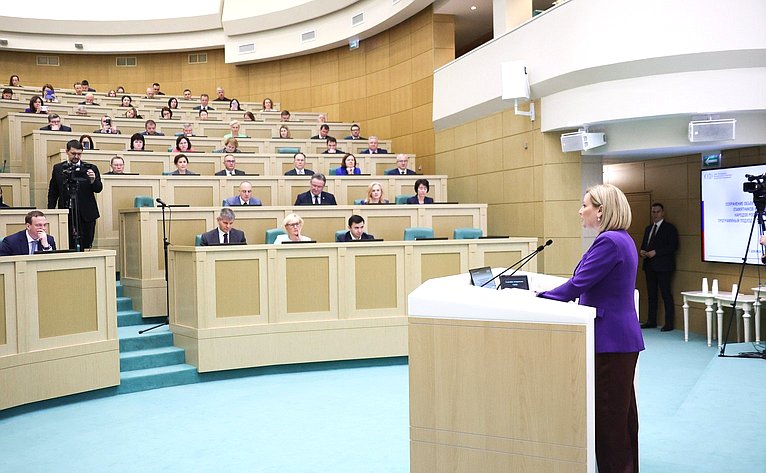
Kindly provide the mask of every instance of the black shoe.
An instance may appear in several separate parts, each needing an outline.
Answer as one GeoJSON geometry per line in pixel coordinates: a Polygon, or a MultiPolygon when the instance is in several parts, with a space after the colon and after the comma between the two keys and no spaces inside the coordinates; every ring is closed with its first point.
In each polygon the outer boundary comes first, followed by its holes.
{"type": "Polygon", "coordinates": [[[675,327],[666,325],[661,328],[661,332],[665,332],[672,331],[675,329],[673,328],[675,327]]]}
{"type": "Polygon", "coordinates": [[[656,322],[655,324],[646,323],[642,323],[640,326],[641,329],[657,328],[656,322]]]}

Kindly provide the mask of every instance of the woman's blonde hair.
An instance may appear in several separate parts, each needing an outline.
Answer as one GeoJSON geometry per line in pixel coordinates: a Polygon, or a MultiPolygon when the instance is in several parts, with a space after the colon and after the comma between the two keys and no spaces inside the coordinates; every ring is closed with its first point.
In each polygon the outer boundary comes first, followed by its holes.
{"type": "Polygon", "coordinates": [[[290,224],[295,223],[299,223],[302,225],[304,221],[301,217],[294,213],[290,213],[284,218],[283,223],[283,227],[287,227],[290,224]]]}
{"type": "Polygon", "coordinates": [[[632,220],[632,213],[626,197],[622,191],[614,185],[608,184],[601,184],[587,188],[586,193],[589,197],[594,207],[600,208],[602,213],[599,222],[599,231],[618,230],[626,230],[630,227],[632,220]]]}
{"type": "Polygon", "coordinates": [[[371,200],[371,194],[374,186],[379,186],[381,190],[380,201],[381,202],[385,201],[384,200],[384,190],[382,185],[378,182],[373,182],[368,186],[367,197],[368,204],[371,200]]]}
{"type": "Polygon", "coordinates": [[[284,125],[283,125],[279,127],[280,132],[279,134],[281,138],[281,130],[284,129],[287,131],[286,139],[287,138],[291,138],[291,134],[288,126],[284,125]]]}

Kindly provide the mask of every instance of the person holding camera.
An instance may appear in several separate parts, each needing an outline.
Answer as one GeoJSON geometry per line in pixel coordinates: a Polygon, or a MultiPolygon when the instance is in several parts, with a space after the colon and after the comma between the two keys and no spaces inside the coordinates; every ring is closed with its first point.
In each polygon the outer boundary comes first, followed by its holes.
{"type": "Polygon", "coordinates": [[[112,119],[108,116],[103,116],[101,120],[101,127],[92,133],[109,134],[120,134],[121,132],[117,129],[116,124],[113,123],[112,119]]]}
{"type": "Polygon", "coordinates": [[[70,249],[77,249],[78,245],[82,249],[91,248],[94,237],[96,221],[100,216],[94,193],[99,193],[104,189],[97,166],[81,161],[83,147],[78,140],[70,140],[66,145],[67,161],[54,165],[48,191],[48,208],[69,209],[69,241],[70,249]]]}

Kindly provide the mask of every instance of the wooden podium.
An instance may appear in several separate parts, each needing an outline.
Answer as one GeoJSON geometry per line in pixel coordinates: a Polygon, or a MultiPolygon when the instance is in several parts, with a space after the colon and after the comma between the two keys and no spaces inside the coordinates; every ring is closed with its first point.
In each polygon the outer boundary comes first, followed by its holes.
{"type": "Polygon", "coordinates": [[[499,291],[471,286],[468,273],[429,280],[409,294],[409,338],[411,473],[486,473],[503,472],[546,473],[595,472],[594,369],[593,345],[595,308],[536,298],[533,291],[552,288],[566,280],[528,272],[531,292],[515,289],[499,291]]]}

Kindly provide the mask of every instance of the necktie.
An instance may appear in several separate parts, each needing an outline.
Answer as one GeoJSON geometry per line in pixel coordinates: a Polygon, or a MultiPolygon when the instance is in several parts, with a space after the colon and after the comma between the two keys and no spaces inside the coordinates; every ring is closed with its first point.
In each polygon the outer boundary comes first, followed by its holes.
{"type": "Polygon", "coordinates": [[[33,241],[28,242],[30,243],[30,247],[29,254],[32,255],[34,254],[37,249],[37,246],[38,242],[33,240],[33,241]]]}
{"type": "Polygon", "coordinates": [[[248,205],[248,202],[246,201],[242,201],[242,205],[244,206],[248,205]]]}
{"type": "Polygon", "coordinates": [[[402,175],[406,174],[405,173],[405,171],[401,170],[400,173],[402,175]]]}
{"type": "Polygon", "coordinates": [[[657,224],[653,225],[647,244],[651,244],[656,234],[657,228],[657,224]]]}
{"type": "Polygon", "coordinates": [[[228,244],[229,242],[228,237],[228,233],[224,233],[223,236],[223,244],[228,244]]]}
{"type": "Polygon", "coordinates": [[[314,195],[313,198],[314,196],[314,205],[319,205],[319,200],[318,196],[314,195]]]}

